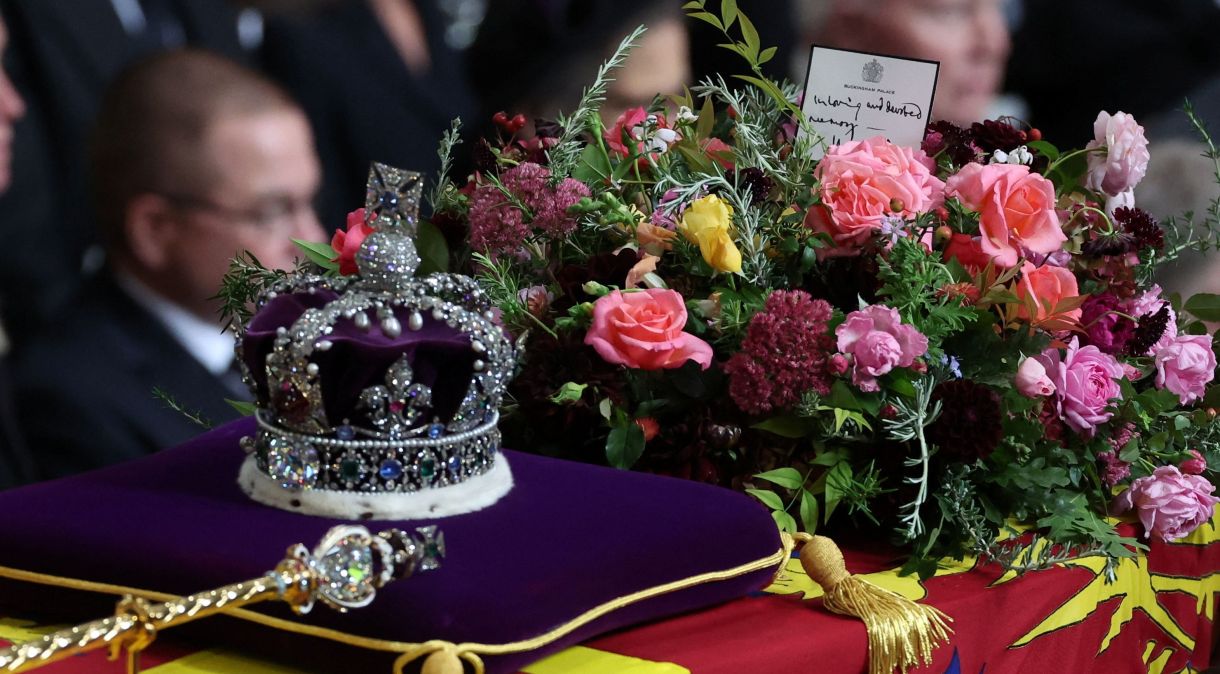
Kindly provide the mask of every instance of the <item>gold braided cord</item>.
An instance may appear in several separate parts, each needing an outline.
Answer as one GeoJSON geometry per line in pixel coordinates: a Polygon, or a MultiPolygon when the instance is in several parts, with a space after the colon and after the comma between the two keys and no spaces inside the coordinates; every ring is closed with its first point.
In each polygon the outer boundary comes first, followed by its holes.
{"type": "MultiPolygon", "coordinates": [[[[727,569],[692,576],[642,590],[605,602],[537,637],[505,644],[453,643],[438,641],[430,641],[422,644],[365,637],[331,629],[307,625],[241,608],[225,610],[223,614],[279,630],[319,638],[368,649],[402,654],[395,664],[396,671],[409,662],[424,655],[437,654],[437,660],[447,660],[450,654],[471,664],[477,674],[484,670],[479,655],[498,655],[528,651],[542,647],[607,614],[638,602],[704,584],[726,580],[753,572],[775,567],[781,569],[792,551],[792,539],[786,535],[782,539],[782,547],[771,555],[727,569]]],[[[176,595],[113,584],[89,581],[0,566],[0,578],[75,590],[118,595],[129,594],[157,601],[171,601],[176,595]]],[[[439,663],[436,672],[448,672],[439,663]]]]}

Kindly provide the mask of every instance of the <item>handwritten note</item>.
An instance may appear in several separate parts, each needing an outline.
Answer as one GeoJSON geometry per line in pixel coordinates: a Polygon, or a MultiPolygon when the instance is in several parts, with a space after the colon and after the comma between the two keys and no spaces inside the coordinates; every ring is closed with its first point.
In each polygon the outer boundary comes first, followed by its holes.
{"type": "Polygon", "coordinates": [[[922,141],[931,110],[939,63],[813,45],[802,107],[812,130],[823,136],[824,144],[815,144],[814,157],[820,158],[828,146],[880,135],[899,145],[918,147],[922,141]]]}

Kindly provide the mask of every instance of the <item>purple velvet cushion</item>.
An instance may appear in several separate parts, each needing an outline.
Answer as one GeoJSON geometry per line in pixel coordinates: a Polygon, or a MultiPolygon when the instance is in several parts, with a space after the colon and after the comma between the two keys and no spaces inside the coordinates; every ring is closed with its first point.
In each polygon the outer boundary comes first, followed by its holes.
{"type": "MultiPolygon", "coordinates": [[[[599,604],[636,591],[704,573],[728,569],[767,557],[780,549],[778,533],[766,510],[744,495],[688,481],[620,471],[506,451],[517,485],[500,502],[484,511],[427,522],[400,523],[404,528],[434,523],[441,525],[449,552],[443,567],[386,587],[371,606],[342,615],[321,607],[299,620],[369,637],[414,642],[436,639],[497,644],[535,637],[599,604]]],[[[142,460],[66,479],[0,493],[0,566],[182,595],[263,574],[281,558],[287,546],[300,541],[310,547],[337,521],[284,512],[249,501],[235,480],[243,454],[236,443],[255,429],[248,418],[212,431],[186,444],[142,460]]],[[[511,672],[542,656],[611,629],[724,601],[764,587],[775,569],[765,569],[646,600],[610,614],[533,653],[487,658],[488,673],[511,672]]],[[[291,614],[282,606],[258,609],[285,618],[291,614]]],[[[394,522],[368,522],[373,530],[395,526],[394,522]]],[[[314,639],[309,647],[324,650],[333,645],[314,639]]]]}

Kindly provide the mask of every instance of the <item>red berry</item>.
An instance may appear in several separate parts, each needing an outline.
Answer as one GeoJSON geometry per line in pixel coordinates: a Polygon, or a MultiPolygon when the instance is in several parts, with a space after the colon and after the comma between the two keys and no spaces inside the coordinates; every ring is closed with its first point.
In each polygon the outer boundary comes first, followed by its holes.
{"type": "Polygon", "coordinates": [[[515,133],[521,130],[526,125],[526,119],[524,115],[519,113],[514,116],[511,120],[508,127],[510,132],[515,133]]]}
{"type": "Polygon", "coordinates": [[[1030,141],[1038,141],[1042,139],[1042,135],[1040,130],[1036,128],[1032,128],[1027,132],[1027,136],[1030,141]]]}
{"type": "Polygon", "coordinates": [[[499,111],[493,115],[492,120],[496,125],[507,130],[509,122],[509,119],[507,115],[504,111],[499,111]]]}

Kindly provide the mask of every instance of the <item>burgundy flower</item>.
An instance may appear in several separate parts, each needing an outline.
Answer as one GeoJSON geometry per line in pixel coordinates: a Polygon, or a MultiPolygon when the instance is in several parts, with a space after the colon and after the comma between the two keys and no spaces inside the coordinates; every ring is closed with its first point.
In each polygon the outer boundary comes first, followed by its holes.
{"type": "Polygon", "coordinates": [[[1152,248],[1158,250],[1164,247],[1164,233],[1157,221],[1147,212],[1137,208],[1122,207],[1115,209],[1113,214],[1114,220],[1124,232],[1132,238],[1136,247],[1141,248],[1152,248]]]}
{"type": "Polygon", "coordinates": [[[828,359],[834,348],[834,341],[826,328],[833,309],[825,301],[813,299],[806,291],[774,291],[767,299],[764,309],[752,318],[740,351],[732,356],[724,368],[730,379],[729,394],[740,409],[752,414],[762,414],[790,408],[799,401],[804,392],[811,390],[823,395],[829,392],[832,377],[828,369],[828,359]]]}
{"type": "Polygon", "coordinates": [[[1010,152],[1029,141],[1027,133],[1005,120],[987,120],[972,124],[970,131],[977,146],[990,156],[995,150],[1010,152]]]}
{"type": "Polygon", "coordinates": [[[927,429],[927,438],[937,446],[944,456],[969,462],[979,458],[987,458],[999,443],[1002,437],[1000,400],[998,394],[990,388],[966,379],[946,381],[937,386],[932,395],[932,399],[941,403],[941,414],[927,429]]]}
{"type": "Polygon", "coordinates": [[[941,120],[929,125],[921,148],[929,156],[934,156],[939,153],[944,152],[955,165],[962,165],[973,161],[977,161],[981,152],[974,142],[969,131],[950,122],[941,120]]]}
{"type": "Polygon", "coordinates": [[[1088,343],[1097,347],[1102,351],[1109,354],[1118,354],[1124,352],[1135,333],[1137,327],[1124,313],[1125,305],[1119,298],[1108,292],[1088,297],[1082,307],[1081,323],[1086,331],[1088,343]]]}

